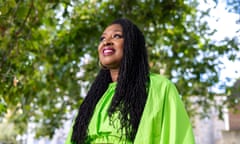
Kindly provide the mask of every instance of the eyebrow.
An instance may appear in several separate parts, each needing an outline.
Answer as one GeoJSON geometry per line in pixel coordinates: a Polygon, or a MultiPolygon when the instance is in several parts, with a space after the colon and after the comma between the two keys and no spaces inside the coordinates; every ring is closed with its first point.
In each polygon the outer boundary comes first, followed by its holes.
{"type": "MultiPolygon", "coordinates": [[[[121,30],[115,30],[112,32],[124,32],[121,30]]],[[[103,35],[107,33],[103,33],[102,35],[103,35]]]]}

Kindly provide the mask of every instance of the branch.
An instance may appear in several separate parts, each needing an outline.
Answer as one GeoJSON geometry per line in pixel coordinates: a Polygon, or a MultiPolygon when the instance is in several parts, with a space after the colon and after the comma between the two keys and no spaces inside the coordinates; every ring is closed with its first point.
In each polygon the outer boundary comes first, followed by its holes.
{"type": "Polygon", "coordinates": [[[27,15],[21,25],[17,32],[14,34],[18,35],[20,32],[21,34],[21,32],[23,29],[28,18],[29,17],[34,6],[33,4],[33,0],[31,2],[30,8],[27,15]]]}
{"type": "Polygon", "coordinates": [[[24,28],[26,22],[29,17],[34,6],[33,4],[33,0],[31,0],[31,4],[27,14],[25,18],[24,19],[24,20],[19,28],[15,33],[14,31],[14,34],[12,38],[13,38],[13,42],[8,43],[8,50],[7,52],[3,52],[2,55],[2,59],[0,63],[0,70],[1,72],[1,67],[5,66],[4,65],[4,62],[7,61],[7,57],[11,52],[14,48],[14,43],[18,42],[17,41],[17,35],[21,33],[21,32],[24,28]]]}

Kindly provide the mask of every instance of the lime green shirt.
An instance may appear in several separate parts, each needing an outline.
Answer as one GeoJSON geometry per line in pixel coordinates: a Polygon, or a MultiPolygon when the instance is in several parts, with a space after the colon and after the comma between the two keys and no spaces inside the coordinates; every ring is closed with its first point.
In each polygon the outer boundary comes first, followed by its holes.
{"type": "MultiPolygon", "coordinates": [[[[114,126],[110,125],[110,121],[107,112],[108,108],[110,105],[113,96],[115,92],[116,83],[110,83],[108,88],[102,97],[97,104],[95,108],[93,116],[89,124],[88,129],[88,137],[89,143],[94,144],[120,144],[124,143],[129,144],[194,144],[194,138],[192,128],[190,121],[183,104],[180,98],[177,90],[173,83],[161,75],[150,73],[150,82],[148,90],[148,95],[145,107],[142,115],[137,133],[135,138],[133,142],[128,140],[124,137],[120,138],[121,134],[117,127],[121,124],[118,120],[114,121],[114,126]]],[[[71,129],[65,144],[72,144],[71,139],[72,129],[71,129]]]]}

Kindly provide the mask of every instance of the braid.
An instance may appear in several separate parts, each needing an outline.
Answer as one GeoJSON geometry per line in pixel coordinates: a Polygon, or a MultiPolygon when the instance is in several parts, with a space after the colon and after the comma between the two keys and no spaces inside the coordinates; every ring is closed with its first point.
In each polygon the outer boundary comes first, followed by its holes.
{"type": "Polygon", "coordinates": [[[94,109],[97,103],[106,90],[107,90],[108,86],[109,83],[112,82],[109,70],[104,70],[102,69],[97,76],[90,89],[88,92],[86,97],[80,107],[79,110],[78,114],[75,120],[75,123],[73,127],[72,139],[71,140],[77,144],[83,144],[87,136],[87,132],[88,126],[94,111],[94,109]]]}
{"type": "Polygon", "coordinates": [[[125,19],[120,19],[112,23],[116,24],[120,24],[123,28],[124,46],[124,54],[123,58],[121,62],[117,84],[116,91],[109,109],[109,113],[110,117],[112,116],[115,111],[119,110],[120,112],[119,116],[121,125],[120,129],[123,131],[125,128],[126,137],[133,141],[137,132],[138,127],[144,107],[146,102],[147,96],[146,87],[148,80],[149,71],[147,55],[147,50],[146,50],[144,37],[140,30],[133,24],[129,21],[125,19]]]}

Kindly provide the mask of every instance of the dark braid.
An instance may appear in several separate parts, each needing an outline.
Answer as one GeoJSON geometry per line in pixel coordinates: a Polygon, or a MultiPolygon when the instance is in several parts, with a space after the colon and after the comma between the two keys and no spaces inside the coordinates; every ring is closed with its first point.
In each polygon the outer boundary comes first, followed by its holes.
{"type": "MultiPolygon", "coordinates": [[[[113,121],[112,117],[115,112],[119,111],[120,128],[122,131],[125,130],[125,134],[127,138],[133,141],[137,132],[142,113],[146,102],[147,96],[146,90],[148,81],[149,71],[147,52],[145,45],[145,40],[143,35],[136,25],[126,19],[118,19],[111,24],[120,24],[123,30],[124,44],[124,50],[123,48],[124,55],[121,61],[119,73],[117,81],[117,85],[114,97],[108,111],[111,121],[113,121]]],[[[83,144],[86,139],[87,135],[88,126],[94,111],[95,106],[108,87],[108,84],[112,81],[109,70],[101,70],[98,75],[96,79],[92,85],[84,101],[81,105],[73,128],[72,141],[77,144],[83,144]]]]}
{"type": "Polygon", "coordinates": [[[124,54],[123,58],[121,62],[117,84],[116,91],[109,109],[109,115],[112,116],[116,110],[121,111],[119,116],[121,125],[121,130],[125,129],[126,137],[133,141],[137,132],[138,127],[144,107],[146,102],[147,96],[146,87],[148,80],[149,70],[147,54],[147,50],[145,46],[145,40],[143,35],[136,25],[135,25],[128,20],[124,19],[120,19],[113,22],[113,24],[119,24],[123,27],[124,47],[124,54]]]}
{"type": "Polygon", "coordinates": [[[76,116],[74,127],[73,125],[72,141],[77,144],[83,144],[85,140],[87,135],[88,125],[90,121],[94,111],[94,109],[97,103],[106,90],[107,90],[108,86],[109,83],[112,82],[112,79],[111,79],[109,70],[104,70],[102,69],[97,76],[90,89],[88,92],[86,97],[80,107],[79,110],[77,117],[76,116]]]}

